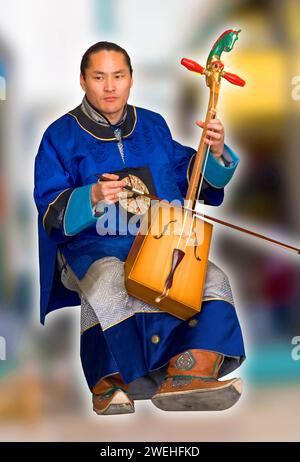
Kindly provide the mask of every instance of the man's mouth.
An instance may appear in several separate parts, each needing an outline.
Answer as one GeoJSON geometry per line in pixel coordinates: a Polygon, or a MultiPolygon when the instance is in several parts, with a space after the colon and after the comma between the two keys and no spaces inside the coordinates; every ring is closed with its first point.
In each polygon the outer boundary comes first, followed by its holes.
{"type": "Polygon", "coordinates": [[[112,97],[108,97],[104,98],[105,101],[112,102],[116,100],[118,98],[116,97],[110,96],[112,97]]]}

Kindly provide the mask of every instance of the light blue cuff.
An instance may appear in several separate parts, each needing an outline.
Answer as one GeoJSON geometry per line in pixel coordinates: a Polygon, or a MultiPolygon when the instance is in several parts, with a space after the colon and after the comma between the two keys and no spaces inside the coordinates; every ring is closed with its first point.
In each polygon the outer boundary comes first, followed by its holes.
{"type": "Polygon", "coordinates": [[[208,184],[216,188],[224,188],[228,184],[232,177],[239,162],[239,158],[225,143],[224,147],[224,151],[222,155],[225,165],[220,164],[218,161],[210,151],[208,156],[207,165],[206,163],[205,173],[204,177],[208,184]]]}
{"type": "Polygon", "coordinates": [[[66,236],[74,235],[91,225],[97,221],[97,217],[94,216],[94,214],[91,202],[91,189],[94,184],[90,184],[79,188],[75,188],[71,195],[67,204],[66,210],[64,218],[64,231],[66,236]]]}

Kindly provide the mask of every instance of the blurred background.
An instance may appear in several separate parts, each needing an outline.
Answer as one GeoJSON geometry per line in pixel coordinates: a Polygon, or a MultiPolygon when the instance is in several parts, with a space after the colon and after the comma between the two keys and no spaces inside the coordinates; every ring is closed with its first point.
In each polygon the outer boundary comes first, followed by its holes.
{"type": "Polygon", "coordinates": [[[49,315],[44,328],[39,323],[39,284],[36,210],[33,201],[33,174],[34,160],[42,134],[51,122],[79,104],[83,96],[79,83],[79,64],[84,51],[92,44],[101,40],[115,41],[126,49],[131,57],[134,70],[134,84],[129,103],[160,112],[166,119],[176,140],[197,148],[201,133],[194,121],[204,118],[208,100],[208,92],[203,79],[179,65],[182,57],[192,58],[204,66],[211,47],[219,35],[228,28],[239,27],[242,31],[233,51],[222,56],[227,71],[240,75],[247,83],[244,88],[236,87],[223,80],[218,115],[225,125],[227,143],[242,159],[221,207],[212,211],[215,215],[299,247],[300,215],[299,211],[300,127],[300,62],[300,0],[184,0],[145,1],[137,0],[0,0],[0,348],[0,441],[299,441],[300,381],[300,312],[299,257],[271,245],[215,225],[211,259],[224,269],[230,278],[234,292],[236,307],[244,334],[247,360],[235,374],[244,378],[245,390],[239,403],[231,410],[220,413],[163,413],[146,401],[137,401],[135,414],[100,418],[93,413],[90,394],[81,369],[79,354],[79,307],[59,310],[49,315]]]}

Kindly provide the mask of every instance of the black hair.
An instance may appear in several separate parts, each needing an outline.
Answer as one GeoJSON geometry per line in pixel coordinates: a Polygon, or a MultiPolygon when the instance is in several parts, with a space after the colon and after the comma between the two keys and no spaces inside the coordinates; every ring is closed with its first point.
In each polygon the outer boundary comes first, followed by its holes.
{"type": "Polygon", "coordinates": [[[110,51],[115,51],[123,54],[125,58],[127,64],[129,68],[130,74],[132,76],[133,71],[130,58],[128,54],[125,49],[114,43],[105,41],[101,41],[96,43],[89,48],[88,49],[84,54],[82,57],[80,68],[81,73],[85,78],[85,72],[89,65],[89,59],[90,55],[99,51],[105,50],[110,51]]]}

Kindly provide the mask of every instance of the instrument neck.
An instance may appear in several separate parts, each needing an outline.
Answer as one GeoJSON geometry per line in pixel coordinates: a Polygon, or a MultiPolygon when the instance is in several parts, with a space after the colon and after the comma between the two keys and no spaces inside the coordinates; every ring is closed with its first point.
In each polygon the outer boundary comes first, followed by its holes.
{"type": "Polygon", "coordinates": [[[207,125],[211,119],[213,119],[216,115],[216,111],[219,93],[219,89],[220,85],[219,79],[213,79],[213,81],[209,83],[210,89],[210,93],[209,102],[202,134],[200,142],[195,158],[193,169],[191,174],[188,188],[187,193],[185,200],[187,201],[189,207],[193,209],[196,205],[199,193],[199,186],[201,189],[202,183],[201,172],[205,172],[206,161],[208,155],[209,147],[204,140],[207,136],[207,125]]]}

